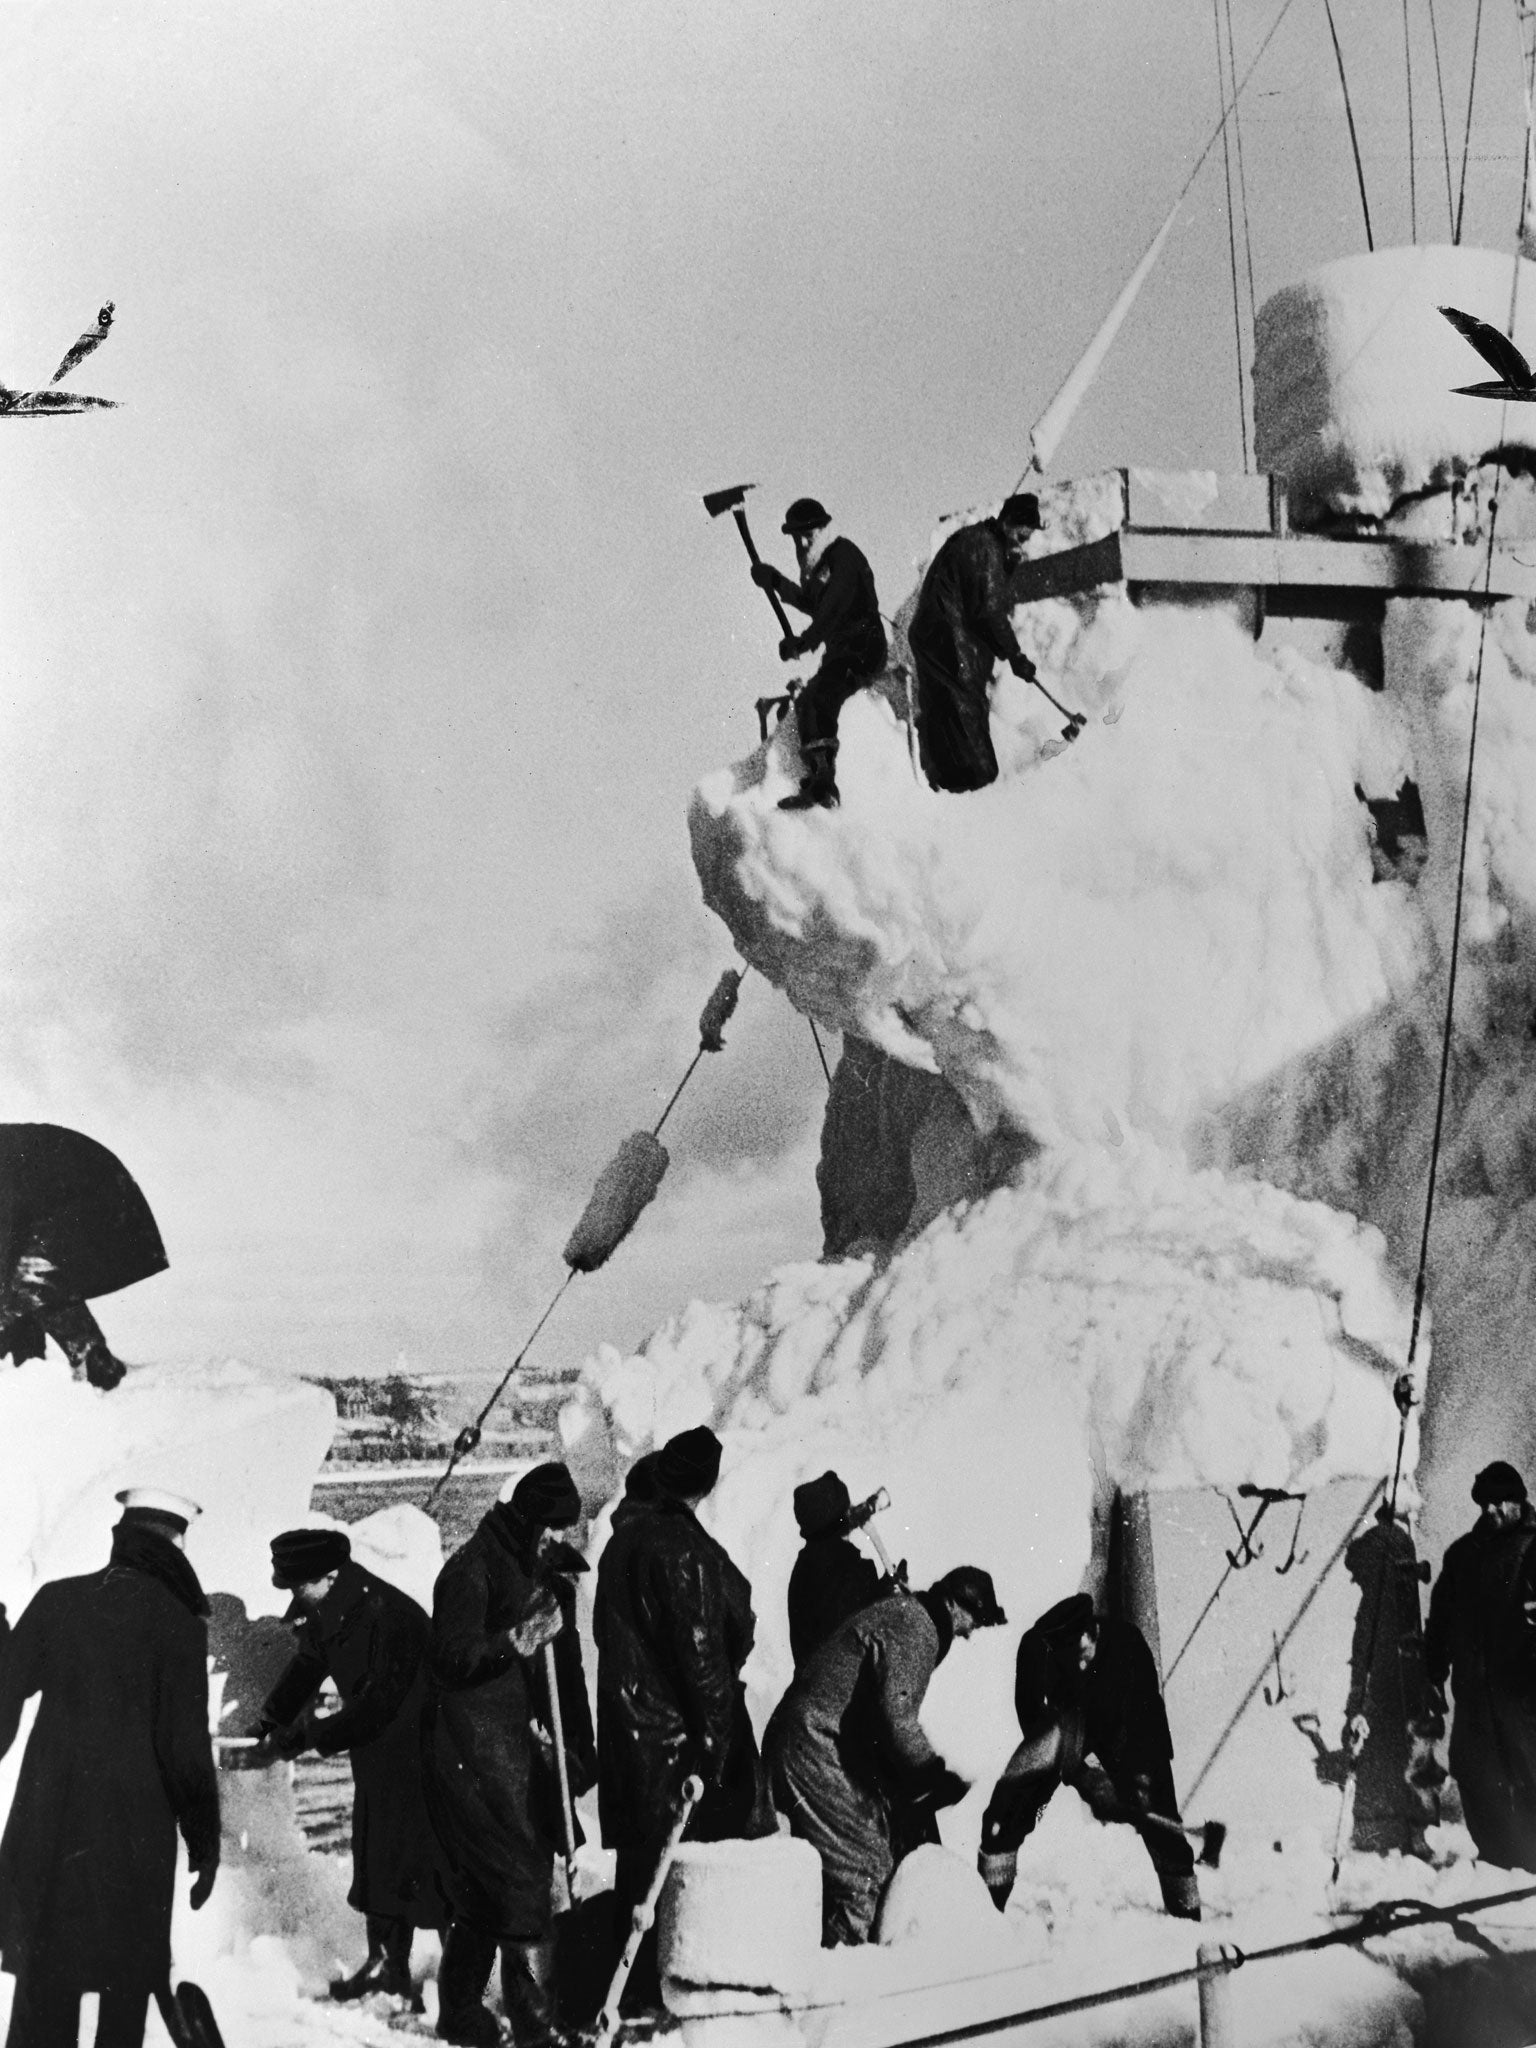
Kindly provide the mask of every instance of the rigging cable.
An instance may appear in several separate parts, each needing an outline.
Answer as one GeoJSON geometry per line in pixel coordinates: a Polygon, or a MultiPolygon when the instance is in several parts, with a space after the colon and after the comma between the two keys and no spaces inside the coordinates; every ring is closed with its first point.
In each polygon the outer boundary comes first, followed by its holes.
{"type": "MultiPolygon", "coordinates": [[[[1234,318],[1236,367],[1241,440],[1244,472],[1249,470],[1247,423],[1247,405],[1243,364],[1243,338],[1240,309],[1231,149],[1225,121],[1221,130],[1224,167],[1233,314],[1234,318]]],[[[1218,102],[1225,106],[1227,82],[1222,47],[1220,0],[1212,0],[1218,68],[1218,102]]]]}
{"type": "Polygon", "coordinates": [[[1445,92],[1434,0],[1427,0],[1434,56],[1448,211],[1448,224],[1454,235],[1455,221],[1455,206],[1448,138],[1445,92]]]}
{"type": "Polygon", "coordinates": [[[1410,197],[1410,241],[1417,244],[1415,136],[1411,39],[1409,13],[1409,0],[1403,0],[1403,23],[1406,81],[1408,139],[1408,158],[1410,197]]]}
{"type": "Polygon", "coordinates": [[[1477,0],[1471,63],[1469,75],[1467,107],[1458,199],[1454,223],[1453,244],[1459,246],[1461,241],[1467,171],[1469,156],[1483,5],[1483,0],[1477,0]]]}
{"type": "Polygon", "coordinates": [[[1244,244],[1250,315],[1250,332],[1256,330],[1256,292],[1253,266],[1251,228],[1241,128],[1241,117],[1235,92],[1236,76],[1235,49],[1232,24],[1231,0],[1224,0],[1226,18],[1228,67],[1234,86],[1232,122],[1243,218],[1244,244]]]}
{"type": "Polygon", "coordinates": [[[1355,123],[1342,53],[1334,20],[1331,0],[1324,0],[1325,8],[1343,95],[1363,214],[1368,251],[1374,252],[1374,243],[1362,164],[1355,123]]]}

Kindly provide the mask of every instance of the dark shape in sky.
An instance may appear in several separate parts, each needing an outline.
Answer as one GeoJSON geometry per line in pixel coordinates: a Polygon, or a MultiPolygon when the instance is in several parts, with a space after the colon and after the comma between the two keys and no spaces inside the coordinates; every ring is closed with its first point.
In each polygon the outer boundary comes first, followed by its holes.
{"type": "Polygon", "coordinates": [[[1453,307],[1443,306],[1438,309],[1498,374],[1500,381],[1455,388],[1458,395],[1467,395],[1523,402],[1536,402],[1536,376],[1513,341],[1492,325],[1453,307]]]}
{"type": "Polygon", "coordinates": [[[52,388],[103,342],[112,324],[115,303],[110,301],[100,308],[95,326],[83,332],[71,346],[50,381],[50,388],[38,391],[16,391],[0,384],[0,416],[39,416],[49,414],[76,413],[91,409],[115,408],[117,402],[94,396],[56,391],[52,388]]]}

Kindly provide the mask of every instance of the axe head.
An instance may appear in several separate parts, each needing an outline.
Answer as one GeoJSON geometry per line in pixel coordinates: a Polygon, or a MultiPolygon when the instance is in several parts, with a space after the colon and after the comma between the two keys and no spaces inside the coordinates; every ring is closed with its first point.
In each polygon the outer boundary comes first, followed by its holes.
{"type": "Polygon", "coordinates": [[[726,512],[738,509],[744,504],[746,493],[757,486],[752,483],[746,483],[704,495],[703,502],[706,510],[711,517],[717,517],[726,512]]]}
{"type": "Polygon", "coordinates": [[[1214,1869],[1218,1868],[1227,1833],[1227,1825],[1218,1821],[1210,1821],[1201,1827],[1201,1847],[1198,1860],[1203,1865],[1214,1869]]]}

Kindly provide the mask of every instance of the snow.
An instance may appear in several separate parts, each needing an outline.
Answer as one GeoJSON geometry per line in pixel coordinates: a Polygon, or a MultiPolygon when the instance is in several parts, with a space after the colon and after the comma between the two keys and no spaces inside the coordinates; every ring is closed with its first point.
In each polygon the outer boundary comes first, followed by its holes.
{"type": "MultiPolygon", "coordinates": [[[[1536,415],[1530,407],[1456,395],[1456,387],[1494,380],[1496,374],[1437,311],[1447,303],[1507,332],[1517,258],[1483,249],[1430,245],[1337,259],[1273,295],[1258,312],[1253,375],[1256,465],[1286,478],[1295,515],[1306,520],[1329,510],[1381,518],[1406,494],[1452,484],[1495,447],[1536,448],[1536,415]]],[[[1514,340],[1528,359],[1536,357],[1536,265],[1520,258],[1514,340]]]]}

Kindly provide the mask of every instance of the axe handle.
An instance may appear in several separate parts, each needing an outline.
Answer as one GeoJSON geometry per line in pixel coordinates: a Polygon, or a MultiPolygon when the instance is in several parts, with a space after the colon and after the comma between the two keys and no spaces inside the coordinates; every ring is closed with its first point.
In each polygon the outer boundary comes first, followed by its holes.
{"type": "MultiPolygon", "coordinates": [[[[733,515],[750,559],[754,566],[758,565],[761,559],[751,536],[743,506],[733,507],[733,515]]],[[[794,631],[776,593],[769,588],[765,593],[777,619],[784,637],[791,637],[794,631]]]]}

